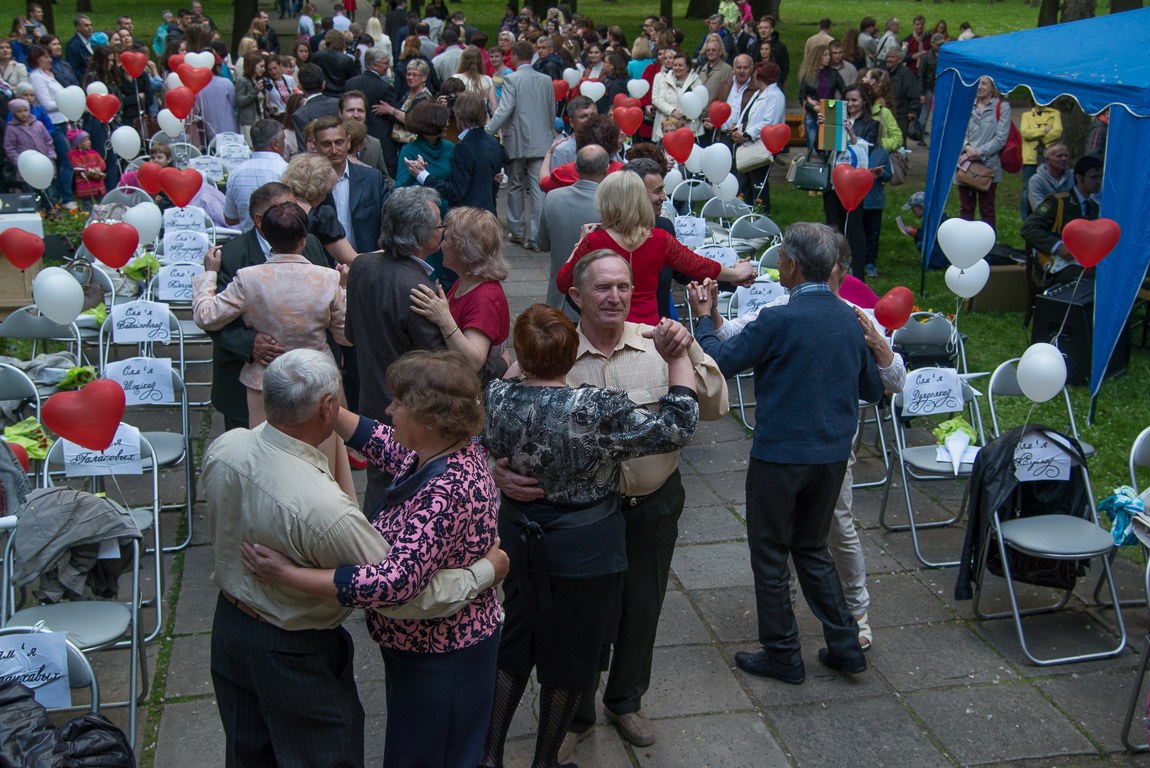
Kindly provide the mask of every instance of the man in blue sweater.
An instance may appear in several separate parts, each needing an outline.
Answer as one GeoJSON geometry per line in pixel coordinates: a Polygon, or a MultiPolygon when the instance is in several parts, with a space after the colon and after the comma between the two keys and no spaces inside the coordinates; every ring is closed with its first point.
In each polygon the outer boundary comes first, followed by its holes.
{"type": "Polygon", "coordinates": [[[819,660],[830,668],[856,674],[866,670],[867,663],[858,641],[858,626],[847,608],[833,560],[827,549],[827,536],[857,425],[859,399],[875,401],[884,393],[878,370],[853,310],[831,293],[827,283],[838,254],[833,230],[821,224],[797,223],[787,228],[779,253],[780,283],[790,291],[789,304],[761,314],[738,336],[726,342],[718,340],[710,317],[700,319],[695,335],[726,377],[753,368],[757,416],[746,483],[748,536],[755,587],[761,651],[736,653],[736,664],[746,672],[798,685],[806,679],[788,587],[790,554],[809,605],[823,625],[827,648],[819,650],[819,660]]]}

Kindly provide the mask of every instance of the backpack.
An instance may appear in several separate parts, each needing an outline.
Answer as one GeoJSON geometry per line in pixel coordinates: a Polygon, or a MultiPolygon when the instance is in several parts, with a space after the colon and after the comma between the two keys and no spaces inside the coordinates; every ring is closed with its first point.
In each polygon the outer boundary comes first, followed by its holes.
{"type": "MultiPolygon", "coordinates": [[[[1009,128],[1009,134],[1005,145],[1001,151],[999,157],[1002,169],[1011,173],[1019,173],[1022,168],[1022,138],[1018,129],[1011,120],[1009,128]]],[[[1001,110],[1001,99],[996,106],[996,120],[1000,118],[1001,110]]]]}

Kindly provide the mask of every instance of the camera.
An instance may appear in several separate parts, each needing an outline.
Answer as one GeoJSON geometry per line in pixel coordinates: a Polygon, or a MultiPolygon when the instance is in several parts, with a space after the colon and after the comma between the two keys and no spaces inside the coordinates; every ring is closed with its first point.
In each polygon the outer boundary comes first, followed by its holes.
{"type": "Polygon", "coordinates": [[[446,105],[449,109],[453,110],[458,94],[456,93],[446,94],[446,105]]]}
{"type": "Polygon", "coordinates": [[[264,77],[260,79],[260,86],[261,90],[269,92],[274,88],[274,84],[272,80],[268,77],[264,77]]]}

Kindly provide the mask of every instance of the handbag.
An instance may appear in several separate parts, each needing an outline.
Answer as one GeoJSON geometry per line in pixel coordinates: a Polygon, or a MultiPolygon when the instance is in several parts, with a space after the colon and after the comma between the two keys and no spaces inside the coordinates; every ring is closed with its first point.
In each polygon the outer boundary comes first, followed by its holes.
{"type": "Polygon", "coordinates": [[[918,119],[908,120],[907,128],[905,132],[907,140],[920,141],[923,139],[922,125],[918,119]]]}
{"type": "Polygon", "coordinates": [[[889,154],[891,160],[892,168],[892,175],[891,179],[888,183],[889,186],[897,186],[905,183],[911,169],[911,159],[909,155],[902,152],[897,151],[889,154]]]}
{"type": "Polygon", "coordinates": [[[797,163],[794,168],[794,186],[798,189],[819,192],[827,192],[831,186],[831,164],[822,156],[812,159],[812,154],[809,150],[807,156],[800,158],[801,162],[797,163]]]}
{"type": "Polygon", "coordinates": [[[959,167],[956,172],[956,179],[959,184],[984,192],[989,191],[994,182],[995,171],[982,164],[971,161],[965,169],[959,167]]]}
{"type": "Polygon", "coordinates": [[[408,144],[414,142],[418,136],[399,123],[395,123],[391,131],[391,138],[394,142],[402,144],[408,144]]]}
{"type": "Polygon", "coordinates": [[[736,170],[744,173],[764,167],[773,162],[773,156],[761,140],[757,140],[737,146],[735,153],[736,170]]]}

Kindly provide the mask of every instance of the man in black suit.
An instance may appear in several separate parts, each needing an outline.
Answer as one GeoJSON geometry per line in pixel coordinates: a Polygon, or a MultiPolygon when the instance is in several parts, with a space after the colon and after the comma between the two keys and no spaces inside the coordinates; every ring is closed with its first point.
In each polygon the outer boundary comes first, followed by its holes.
{"type": "Polygon", "coordinates": [[[400,30],[407,25],[407,4],[406,0],[398,0],[394,9],[388,12],[384,20],[384,32],[392,39],[393,50],[397,56],[402,49],[402,40],[399,36],[400,30]]]}
{"type": "Polygon", "coordinates": [[[321,19],[320,26],[320,30],[317,34],[312,36],[309,41],[309,45],[313,54],[320,50],[320,46],[328,33],[334,29],[334,24],[332,16],[326,16],[321,19]]]}
{"type": "Polygon", "coordinates": [[[434,188],[449,203],[449,207],[462,206],[480,207],[495,213],[495,199],[498,189],[496,177],[501,171],[504,161],[502,149],[498,141],[484,130],[487,120],[487,105],[484,97],[471,93],[464,93],[457,96],[454,112],[461,134],[452,157],[450,178],[446,180],[434,178],[425,171],[426,165],[422,158],[405,161],[409,171],[422,185],[434,188]]]}
{"type": "Polygon", "coordinates": [[[461,11],[457,11],[452,14],[451,20],[460,30],[460,36],[466,44],[470,45],[472,37],[475,33],[479,31],[476,27],[466,24],[466,19],[465,14],[461,11]]]}
{"type": "Polygon", "coordinates": [[[312,56],[311,62],[322,70],[325,82],[324,95],[337,98],[344,92],[347,81],[360,73],[358,61],[345,52],[351,38],[350,34],[339,30],[333,30],[326,35],[327,47],[312,56]]]}
{"type": "Polygon", "coordinates": [[[348,163],[347,157],[350,146],[346,127],[338,115],[319,118],[314,129],[316,151],[330,162],[339,180],[325,202],[333,206],[349,242],[357,252],[366,252],[378,248],[383,204],[389,195],[382,172],[361,164],[348,163]]]}
{"type": "Polygon", "coordinates": [[[324,94],[325,82],[322,70],[314,64],[308,63],[300,66],[298,72],[298,83],[305,96],[304,104],[292,115],[292,121],[300,151],[305,151],[304,129],[308,123],[321,117],[338,115],[338,100],[324,94]]]}
{"type": "Polygon", "coordinates": [[[392,83],[386,78],[391,62],[387,53],[377,48],[369,48],[364,55],[365,72],[347,81],[346,86],[347,91],[357,90],[364,94],[366,101],[366,124],[369,136],[376,138],[380,143],[388,173],[394,179],[396,175],[398,158],[398,150],[391,138],[391,133],[394,123],[381,107],[385,104],[393,105],[395,97],[395,89],[392,83]]]}
{"type": "Polygon", "coordinates": [[[71,66],[77,77],[82,78],[87,69],[92,52],[92,46],[90,40],[93,33],[93,27],[90,17],[81,14],[74,17],[75,35],[66,43],[64,60],[71,66]]]}
{"type": "MultiPolygon", "coordinates": [[[[266,334],[245,327],[242,319],[238,318],[220,330],[207,332],[213,339],[213,378],[211,398],[213,406],[224,416],[225,429],[248,428],[247,390],[238,378],[244,365],[257,360],[269,362],[285,352],[279,341],[266,334]]],[[[241,268],[264,263],[269,255],[269,246],[260,233],[264,212],[275,204],[296,201],[290,188],[278,182],[269,182],[256,189],[249,198],[249,210],[255,226],[244,234],[225,243],[221,249],[221,265],[218,273],[216,291],[222,293],[241,268]]],[[[308,235],[302,255],[312,263],[321,266],[330,266],[322,246],[314,236],[308,235]]]]}

